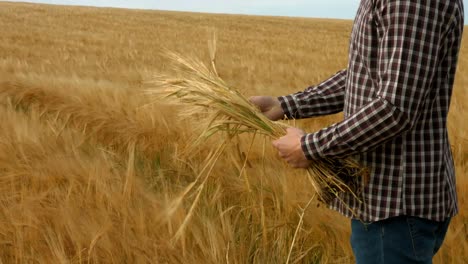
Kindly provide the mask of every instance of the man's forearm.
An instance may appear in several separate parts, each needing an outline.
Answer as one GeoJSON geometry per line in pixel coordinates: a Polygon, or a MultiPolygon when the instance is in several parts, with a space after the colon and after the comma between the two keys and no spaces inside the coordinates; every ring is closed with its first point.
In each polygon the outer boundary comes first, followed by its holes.
{"type": "Polygon", "coordinates": [[[345,87],[346,84],[347,70],[341,70],[325,81],[316,86],[312,86],[303,91],[289,95],[278,97],[284,112],[287,117],[297,119],[323,115],[337,113],[343,111],[345,87]]]}

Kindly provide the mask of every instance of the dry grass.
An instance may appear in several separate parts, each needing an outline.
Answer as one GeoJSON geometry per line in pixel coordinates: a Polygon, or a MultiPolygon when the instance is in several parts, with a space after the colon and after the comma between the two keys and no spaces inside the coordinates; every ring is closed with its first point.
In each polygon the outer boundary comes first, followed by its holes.
{"type": "MultiPolygon", "coordinates": [[[[154,101],[159,102],[164,101],[177,106],[181,109],[181,116],[187,118],[196,118],[203,128],[200,134],[189,148],[190,153],[199,145],[206,144],[207,140],[214,136],[219,134],[227,140],[237,139],[239,135],[246,133],[251,134],[252,140],[244,162],[244,170],[254,139],[257,134],[263,135],[271,141],[285,135],[288,126],[279,122],[273,122],[266,117],[237,90],[224,82],[218,75],[215,64],[215,52],[210,53],[212,64],[211,69],[196,59],[184,57],[178,54],[169,52],[168,57],[174,64],[177,73],[180,77],[176,79],[160,76],[149,82],[148,95],[155,97],[154,101]]],[[[332,159],[321,159],[311,164],[307,171],[308,177],[320,201],[326,204],[339,197],[339,193],[345,192],[350,193],[360,200],[359,177],[364,181],[368,181],[365,168],[361,168],[357,162],[351,159],[336,160],[332,159]],[[346,178],[341,176],[346,174],[346,178]]],[[[250,186],[248,178],[246,178],[247,187],[250,192],[250,186]]],[[[212,50],[216,44],[211,44],[212,50]]],[[[209,43],[217,43],[213,41],[209,43]]]]}
{"type": "MultiPolygon", "coordinates": [[[[160,51],[167,49],[189,56],[210,59],[207,42],[214,27],[217,32],[217,73],[229,86],[238,87],[245,96],[257,94],[281,95],[300,90],[325,78],[345,65],[351,21],[215,15],[38,5],[1,2],[0,7],[0,25],[3,31],[0,43],[0,207],[0,260],[4,263],[336,263],[353,263],[348,241],[349,225],[345,218],[316,204],[310,184],[300,170],[292,170],[278,160],[268,140],[242,136],[222,145],[213,137],[210,142],[225,150],[221,155],[209,156],[213,146],[200,147],[189,159],[177,159],[199,131],[195,117],[189,121],[178,118],[178,110],[159,103],[153,104],[143,93],[144,81],[156,73],[174,74],[160,51]],[[210,160],[217,157],[218,161],[207,167],[210,160]]],[[[465,263],[468,258],[467,170],[468,150],[466,91],[468,58],[464,44],[457,77],[449,124],[456,164],[460,205],[461,209],[450,228],[446,243],[436,258],[436,263],[465,263]]],[[[311,132],[339,119],[340,115],[291,123],[311,132]]]]}

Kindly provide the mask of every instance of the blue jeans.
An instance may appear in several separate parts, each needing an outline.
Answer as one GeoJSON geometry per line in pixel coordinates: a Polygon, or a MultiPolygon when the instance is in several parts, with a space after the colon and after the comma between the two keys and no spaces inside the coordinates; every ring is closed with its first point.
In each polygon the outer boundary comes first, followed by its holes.
{"type": "Polygon", "coordinates": [[[415,217],[400,216],[371,223],[362,223],[361,221],[353,219],[351,222],[351,243],[357,264],[368,264],[366,263],[378,264],[385,263],[385,264],[428,263],[432,263],[432,259],[441,246],[450,222],[450,218],[442,222],[438,222],[415,217]]]}

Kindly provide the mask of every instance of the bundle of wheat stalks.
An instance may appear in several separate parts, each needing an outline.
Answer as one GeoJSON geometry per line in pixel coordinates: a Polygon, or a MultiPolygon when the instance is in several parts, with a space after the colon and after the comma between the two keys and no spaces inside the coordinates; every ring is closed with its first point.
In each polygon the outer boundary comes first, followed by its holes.
{"type": "MultiPolygon", "coordinates": [[[[214,61],[214,55],[212,55],[212,64],[210,68],[198,60],[184,57],[178,54],[168,52],[169,60],[174,61],[177,78],[169,78],[165,76],[158,76],[149,82],[148,94],[155,96],[160,100],[164,99],[168,103],[180,105],[181,115],[192,117],[199,116],[197,122],[201,122],[205,128],[193,145],[202,144],[214,134],[223,133],[227,140],[244,133],[260,134],[275,139],[286,134],[287,124],[272,121],[265,116],[244,96],[237,90],[229,86],[218,76],[214,61]]],[[[357,162],[350,158],[340,160],[328,159],[315,160],[307,170],[309,179],[315,190],[320,201],[327,203],[335,198],[339,198],[339,193],[349,192],[359,199],[360,187],[359,177],[365,177],[365,171],[357,162]]]]}

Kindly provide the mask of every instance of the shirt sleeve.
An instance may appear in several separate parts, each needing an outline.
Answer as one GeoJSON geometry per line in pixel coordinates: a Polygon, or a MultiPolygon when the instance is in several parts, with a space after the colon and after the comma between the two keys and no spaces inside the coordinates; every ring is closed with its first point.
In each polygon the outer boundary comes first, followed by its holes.
{"type": "Polygon", "coordinates": [[[340,122],[317,132],[303,136],[301,140],[303,151],[308,159],[314,159],[322,157],[342,157],[360,152],[364,152],[412,128],[421,112],[421,108],[430,90],[439,59],[441,55],[439,52],[442,39],[444,24],[443,17],[439,11],[440,5],[439,1],[412,1],[390,0],[381,2],[381,6],[377,8],[380,18],[380,26],[381,36],[378,43],[377,91],[373,97],[357,111],[340,122]]]}
{"type": "Polygon", "coordinates": [[[303,91],[289,95],[278,97],[286,117],[298,119],[322,115],[337,113],[343,111],[345,86],[347,74],[347,70],[341,70],[323,82],[316,86],[312,86],[303,91]]]}

